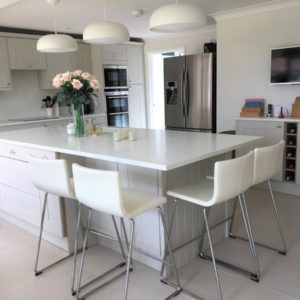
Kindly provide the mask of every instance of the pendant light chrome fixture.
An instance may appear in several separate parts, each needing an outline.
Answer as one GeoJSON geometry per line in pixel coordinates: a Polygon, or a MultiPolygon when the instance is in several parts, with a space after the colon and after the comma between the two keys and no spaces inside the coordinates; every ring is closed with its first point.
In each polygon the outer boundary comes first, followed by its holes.
{"type": "Polygon", "coordinates": [[[54,28],[54,34],[50,34],[43,36],[38,40],[37,45],[37,51],[41,52],[50,53],[60,53],[73,52],[78,50],[78,46],[76,40],[71,37],[70,35],[62,34],[58,34],[57,31],[56,21],[54,8],[57,3],[61,0],[46,0],[52,7],[53,20],[54,28]]]}
{"type": "Polygon", "coordinates": [[[104,22],[99,22],[93,23],[89,25],[84,29],[83,34],[83,40],[86,42],[96,44],[113,44],[118,43],[125,42],[130,40],[129,32],[125,26],[118,22],[106,21],[106,0],[103,0],[103,10],[104,22]]]}
{"type": "Polygon", "coordinates": [[[188,3],[178,3],[178,0],[176,0],[176,3],[165,5],[155,10],[152,14],[150,18],[149,26],[151,31],[158,32],[164,32],[168,33],[175,32],[187,31],[188,30],[200,28],[206,26],[206,18],[202,9],[198,6],[194,4],[188,3]]]}

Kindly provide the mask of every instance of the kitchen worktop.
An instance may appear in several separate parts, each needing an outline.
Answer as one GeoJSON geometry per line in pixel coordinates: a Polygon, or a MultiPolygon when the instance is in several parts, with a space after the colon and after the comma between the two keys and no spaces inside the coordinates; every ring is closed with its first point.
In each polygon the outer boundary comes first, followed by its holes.
{"type": "Polygon", "coordinates": [[[251,117],[238,117],[240,118],[236,118],[236,120],[243,120],[260,121],[272,121],[289,122],[300,122],[300,118],[290,117],[281,118],[275,117],[257,117],[259,118],[251,117]]]}
{"type": "Polygon", "coordinates": [[[136,129],[138,138],[134,141],[124,140],[114,142],[112,132],[103,133],[99,136],[90,136],[79,138],[67,135],[65,127],[59,126],[53,127],[40,127],[10,131],[0,132],[0,142],[13,144],[62,153],[75,155],[137,166],[153,169],[166,171],[224,153],[244,146],[260,139],[260,137],[233,135],[224,135],[204,133],[180,131],[173,131],[142,129],[136,129]]]}
{"type": "MultiPolygon", "coordinates": [[[[15,126],[29,124],[36,124],[43,123],[47,122],[54,123],[57,121],[64,120],[69,120],[73,117],[71,116],[65,116],[51,117],[43,116],[40,116],[36,117],[31,117],[25,118],[27,117],[22,118],[6,120],[0,121],[0,127],[11,126],[15,126]]],[[[87,119],[95,117],[106,117],[106,114],[89,114],[84,116],[84,118],[88,118],[87,119]]]]}

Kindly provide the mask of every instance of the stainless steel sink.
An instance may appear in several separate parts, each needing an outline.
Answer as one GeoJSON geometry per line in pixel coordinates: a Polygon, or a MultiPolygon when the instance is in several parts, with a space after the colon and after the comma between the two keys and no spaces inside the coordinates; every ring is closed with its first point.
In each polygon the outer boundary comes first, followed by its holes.
{"type": "Polygon", "coordinates": [[[9,122],[25,122],[36,121],[40,121],[53,119],[57,119],[60,117],[55,116],[51,117],[41,116],[36,116],[38,117],[34,117],[20,118],[8,119],[9,122]]]}

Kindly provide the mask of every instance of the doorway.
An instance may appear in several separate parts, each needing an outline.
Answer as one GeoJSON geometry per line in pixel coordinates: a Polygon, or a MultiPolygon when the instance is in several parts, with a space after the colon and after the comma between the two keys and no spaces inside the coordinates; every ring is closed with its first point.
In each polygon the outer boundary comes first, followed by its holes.
{"type": "Polygon", "coordinates": [[[149,128],[156,129],[164,129],[165,127],[164,99],[164,77],[163,64],[164,58],[169,57],[184,55],[184,48],[179,49],[165,50],[164,51],[154,52],[150,53],[150,64],[149,68],[150,74],[150,90],[149,88],[150,103],[149,128]]]}

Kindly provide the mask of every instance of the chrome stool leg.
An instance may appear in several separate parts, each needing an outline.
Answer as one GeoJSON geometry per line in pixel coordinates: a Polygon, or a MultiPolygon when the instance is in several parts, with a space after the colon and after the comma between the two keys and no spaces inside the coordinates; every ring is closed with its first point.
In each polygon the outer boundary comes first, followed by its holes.
{"type": "Polygon", "coordinates": [[[220,284],[219,279],[218,272],[216,264],[216,262],[213,249],[212,243],[211,239],[209,226],[207,218],[207,213],[205,208],[203,208],[203,213],[206,229],[209,245],[212,259],[215,276],[216,281],[218,290],[219,299],[222,300],[223,298],[220,284]]]}
{"type": "MultiPolygon", "coordinates": [[[[202,228],[201,237],[198,249],[199,256],[202,257],[204,256],[203,250],[204,246],[204,240],[206,232],[206,226],[205,219],[203,219],[203,223],[202,228]]],[[[210,209],[208,207],[206,210],[207,219],[209,216],[210,209]]]]}
{"type": "Polygon", "coordinates": [[[35,276],[37,276],[43,273],[43,270],[38,270],[38,263],[40,251],[42,236],[43,229],[44,223],[45,214],[47,205],[48,193],[45,193],[43,207],[41,219],[40,226],[39,238],[38,243],[36,259],[35,264],[34,270],[35,274],[35,276]]]}
{"type": "Polygon", "coordinates": [[[112,217],[113,222],[117,237],[120,247],[121,253],[123,257],[124,261],[124,264],[122,265],[123,267],[126,263],[126,257],[123,246],[120,235],[116,222],[115,218],[112,214],[111,218],[112,217]]]}
{"type": "Polygon", "coordinates": [[[251,274],[251,279],[252,279],[258,282],[260,278],[260,270],[255,246],[250,222],[247,208],[244,193],[243,194],[239,196],[239,198],[242,214],[244,221],[247,234],[250,248],[253,262],[255,271],[255,274],[251,274]]]}
{"type": "Polygon", "coordinates": [[[86,230],[84,238],[83,247],[82,255],[80,267],[79,276],[77,284],[76,299],[80,299],[79,297],[81,281],[82,277],[83,268],[85,256],[86,250],[87,241],[89,232],[91,216],[91,209],[89,209],[88,219],[87,224],[86,230]]]}
{"type": "Polygon", "coordinates": [[[287,251],[287,248],[285,239],[281,225],[279,216],[278,212],[277,207],[273,193],[273,191],[271,185],[270,180],[268,180],[268,184],[271,196],[273,207],[275,214],[276,219],[279,232],[281,237],[283,248],[284,249],[278,252],[281,254],[286,255],[287,251]]]}
{"type": "Polygon", "coordinates": [[[132,250],[133,245],[134,231],[135,224],[133,219],[130,219],[131,224],[130,233],[130,238],[128,254],[127,261],[126,275],[125,284],[124,296],[124,300],[127,300],[128,290],[129,279],[130,269],[131,262],[132,250]]]}
{"type": "Polygon", "coordinates": [[[229,230],[229,237],[235,238],[235,237],[232,232],[233,227],[234,223],[234,219],[236,211],[237,204],[238,200],[238,197],[236,197],[234,201],[234,205],[232,214],[231,219],[229,230]]]}

